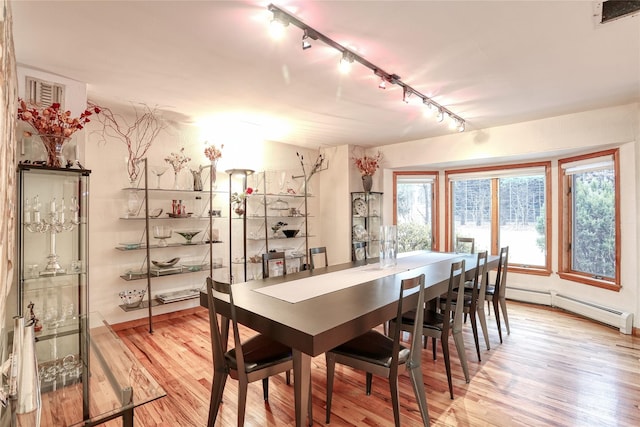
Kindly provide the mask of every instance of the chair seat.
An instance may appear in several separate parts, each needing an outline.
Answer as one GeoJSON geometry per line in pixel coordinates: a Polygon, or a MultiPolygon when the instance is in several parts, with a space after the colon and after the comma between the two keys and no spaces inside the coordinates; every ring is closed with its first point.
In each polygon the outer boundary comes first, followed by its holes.
{"type": "MultiPolygon", "coordinates": [[[[439,331],[443,330],[444,320],[443,316],[441,313],[430,310],[425,310],[424,315],[423,328],[432,329],[439,331]]],[[[415,318],[416,314],[415,310],[404,313],[401,322],[406,325],[413,325],[415,322],[415,318]]]]}
{"type": "MultiPolygon", "coordinates": [[[[393,340],[390,338],[374,330],[371,330],[366,333],[347,342],[331,350],[331,352],[357,359],[370,363],[386,367],[390,366],[392,358],[393,340]]],[[[402,345],[400,347],[398,363],[402,364],[406,362],[410,354],[410,350],[402,345]]]]}
{"type": "MultiPolygon", "coordinates": [[[[247,373],[284,362],[292,359],[292,352],[291,348],[271,339],[259,334],[242,343],[242,348],[244,356],[245,368],[247,373]]],[[[225,358],[232,369],[237,369],[236,352],[235,348],[225,352],[225,358]]]]}
{"type": "MultiPolygon", "coordinates": [[[[472,295],[471,295],[469,290],[465,290],[464,299],[463,298],[463,303],[465,307],[471,306],[472,300],[472,295]]],[[[452,304],[455,305],[457,300],[457,291],[452,293],[452,304]]],[[[442,302],[443,304],[446,300],[446,299],[442,302]]]]}

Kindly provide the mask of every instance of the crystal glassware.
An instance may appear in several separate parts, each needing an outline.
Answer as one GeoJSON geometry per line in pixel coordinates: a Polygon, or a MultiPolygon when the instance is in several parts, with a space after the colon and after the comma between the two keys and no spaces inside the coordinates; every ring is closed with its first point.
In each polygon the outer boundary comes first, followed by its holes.
{"type": "Polygon", "coordinates": [[[166,239],[170,238],[172,234],[172,229],[166,226],[153,226],[153,237],[159,240],[158,245],[160,247],[164,247],[168,246],[166,239]]]}
{"type": "Polygon", "coordinates": [[[156,188],[160,190],[160,179],[163,174],[168,170],[168,166],[160,165],[156,166],[152,166],[150,169],[153,174],[157,177],[157,184],[156,188]]]}

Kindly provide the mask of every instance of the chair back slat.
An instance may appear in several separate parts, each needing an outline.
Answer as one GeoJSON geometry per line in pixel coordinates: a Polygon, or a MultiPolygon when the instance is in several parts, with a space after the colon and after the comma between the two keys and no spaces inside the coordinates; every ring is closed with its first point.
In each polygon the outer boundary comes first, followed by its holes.
{"type": "Polygon", "coordinates": [[[263,278],[269,278],[269,262],[274,260],[278,260],[282,262],[283,268],[283,275],[286,275],[287,271],[285,252],[268,252],[262,255],[262,262],[263,278]]]}
{"type": "Polygon", "coordinates": [[[471,237],[456,237],[456,241],[454,250],[458,253],[475,253],[475,238],[471,237]]]}
{"type": "Polygon", "coordinates": [[[478,253],[476,270],[474,276],[474,285],[473,290],[477,294],[473,296],[473,300],[476,301],[476,305],[484,303],[488,281],[488,269],[487,265],[488,255],[488,251],[483,251],[478,253]]]}
{"type": "Polygon", "coordinates": [[[453,287],[457,289],[455,309],[453,316],[453,331],[457,332],[462,330],[463,319],[464,309],[464,294],[465,272],[465,262],[463,259],[460,264],[460,268],[455,271],[456,272],[452,271],[452,274],[457,274],[457,276],[453,277],[453,287]]]}
{"type": "Polygon", "coordinates": [[[244,359],[238,326],[236,318],[236,312],[233,300],[232,286],[226,283],[215,281],[207,276],[207,284],[212,340],[212,347],[214,358],[214,367],[224,369],[225,364],[224,353],[224,348],[226,348],[219,326],[217,318],[216,304],[221,304],[221,297],[227,296],[229,300],[229,305],[231,316],[231,323],[233,331],[236,363],[239,371],[244,372],[245,368],[244,359]]]}
{"type": "Polygon", "coordinates": [[[228,294],[228,292],[223,292],[218,282],[214,282],[209,276],[207,279],[207,290],[211,340],[214,368],[217,370],[225,370],[224,349],[227,343],[223,343],[220,328],[218,321],[218,315],[215,302],[214,293],[223,294],[228,294]]]}
{"type": "Polygon", "coordinates": [[[317,247],[313,248],[309,248],[309,263],[311,270],[315,269],[316,265],[315,266],[314,256],[324,254],[324,267],[328,266],[328,261],[326,247],[317,247]]]}
{"type": "Polygon", "coordinates": [[[453,262],[451,265],[450,275],[448,285],[447,297],[444,309],[442,313],[443,319],[443,324],[442,335],[448,334],[453,319],[453,323],[459,322],[461,329],[462,322],[464,294],[465,260],[462,260],[457,262],[453,262]],[[457,298],[455,302],[455,310],[452,318],[451,308],[453,299],[453,294],[457,289],[457,298]]]}
{"type": "Polygon", "coordinates": [[[508,267],[508,257],[509,247],[507,246],[502,248],[501,248],[499,261],[496,278],[495,287],[495,293],[496,297],[504,298],[506,294],[506,282],[508,267]]]}
{"type": "MultiPolygon", "coordinates": [[[[425,275],[422,274],[416,277],[402,280],[401,285],[398,308],[395,325],[400,325],[402,322],[402,317],[405,310],[404,298],[409,291],[418,288],[418,300],[415,309],[416,316],[411,337],[412,338],[409,358],[414,366],[420,366],[421,354],[422,328],[424,317],[424,311],[420,308],[424,307],[424,291],[425,275]]],[[[397,326],[394,328],[394,334],[393,338],[394,342],[393,355],[397,356],[399,353],[399,335],[401,331],[401,327],[397,326]]]]}

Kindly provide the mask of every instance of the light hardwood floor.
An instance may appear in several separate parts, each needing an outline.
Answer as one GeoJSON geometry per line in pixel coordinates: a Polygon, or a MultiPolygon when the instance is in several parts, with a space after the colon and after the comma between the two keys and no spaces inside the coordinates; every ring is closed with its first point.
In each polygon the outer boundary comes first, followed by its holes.
{"type": "MultiPolygon", "coordinates": [[[[640,338],[621,334],[616,330],[559,310],[508,301],[511,334],[500,344],[493,314],[488,319],[491,350],[481,350],[482,362],[477,361],[470,324],[465,325],[465,339],[471,382],[465,383],[454,346],[450,339],[455,399],[450,400],[441,349],[433,362],[431,350],[424,350],[422,361],[429,413],[434,426],[640,426],[640,338]]],[[[144,327],[122,329],[117,333],[167,392],[166,397],[137,409],[135,413],[137,427],[164,426],[206,426],[212,375],[211,351],[207,310],[197,310],[184,316],[156,322],[152,336],[144,327]]],[[[388,385],[385,379],[374,377],[371,397],[364,394],[364,374],[337,364],[330,426],[388,426],[393,424],[388,385]]],[[[271,378],[269,403],[263,402],[261,382],[250,384],[247,402],[246,426],[294,426],[293,387],[285,385],[284,376],[271,378]]],[[[315,425],[325,425],[326,373],[324,355],[312,360],[313,416],[315,425]]],[[[421,421],[407,374],[400,377],[401,422],[403,426],[419,426],[421,421]]],[[[216,426],[235,426],[237,389],[235,380],[228,379],[216,426]]],[[[244,329],[245,337],[252,332],[244,329]]],[[[107,426],[118,426],[116,421],[107,426]]]]}

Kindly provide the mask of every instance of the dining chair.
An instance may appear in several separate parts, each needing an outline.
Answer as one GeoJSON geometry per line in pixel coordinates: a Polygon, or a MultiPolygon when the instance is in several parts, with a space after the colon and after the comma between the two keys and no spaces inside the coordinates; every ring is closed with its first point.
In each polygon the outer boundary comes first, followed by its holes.
{"type": "Polygon", "coordinates": [[[448,288],[446,299],[441,311],[435,304],[426,304],[423,310],[409,311],[402,316],[400,320],[393,319],[390,323],[390,332],[396,329],[413,333],[417,325],[422,325],[422,332],[419,338],[425,337],[425,349],[428,337],[432,338],[433,350],[433,359],[436,360],[436,339],[441,341],[451,400],[453,397],[453,389],[448,342],[449,334],[453,335],[454,340],[466,382],[470,382],[462,332],[462,325],[464,292],[456,292],[456,289],[463,289],[465,273],[465,260],[452,263],[448,283],[448,288]],[[420,322],[421,315],[424,319],[420,322]]]}
{"type": "Polygon", "coordinates": [[[353,242],[352,249],[352,259],[355,261],[360,261],[366,259],[366,248],[367,244],[368,243],[364,242],[359,241],[361,242],[353,242]]]}
{"type": "MultiPolygon", "coordinates": [[[[239,427],[244,425],[248,383],[262,379],[264,400],[268,402],[268,385],[269,377],[283,372],[289,372],[293,367],[292,349],[278,342],[259,334],[243,342],[240,339],[231,285],[215,281],[207,277],[207,291],[214,373],[213,378],[208,421],[208,427],[213,427],[221,404],[225,385],[228,376],[238,381],[238,418],[237,423],[239,427]],[[235,347],[224,352],[223,336],[219,327],[217,305],[221,304],[218,299],[228,299],[230,308],[232,329],[235,347]]],[[[286,383],[289,384],[289,376],[286,383]]]]}
{"type": "Polygon", "coordinates": [[[326,247],[317,247],[313,248],[309,248],[309,262],[311,270],[313,270],[316,266],[315,262],[314,261],[314,256],[317,255],[324,255],[324,267],[328,266],[328,261],[326,247]]]}
{"type": "MultiPolygon", "coordinates": [[[[400,329],[393,330],[391,338],[373,329],[325,353],[326,359],[327,383],[326,423],[330,422],[335,364],[340,363],[366,372],[366,394],[370,395],[373,374],[388,378],[390,390],[395,426],[400,426],[398,379],[399,367],[403,366],[408,370],[410,379],[418,399],[418,403],[424,425],[429,426],[429,419],[423,380],[420,367],[421,360],[420,349],[420,342],[421,338],[419,328],[415,326],[412,336],[412,342],[410,350],[400,344],[400,329]]],[[[417,288],[418,297],[417,304],[412,307],[422,307],[424,303],[424,286],[425,276],[423,274],[416,277],[402,280],[400,285],[396,319],[399,323],[407,303],[406,298],[416,292],[409,292],[417,288]]],[[[418,310],[417,325],[422,322],[422,310],[418,310]]]]}
{"type": "Polygon", "coordinates": [[[502,311],[507,332],[507,334],[510,334],[510,330],[506,304],[506,285],[508,265],[508,258],[509,246],[505,247],[501,248],[495,281],[494,285],[488,285],[486,293],[488,306],[490,311],[491,303],[493,305],[500,342],[503,343],[501,328],[499,306],[502,311]]]}
{"type": "Polygon", "coordinates": [[[456,237],[456,241],[454,249],[456,253],[474,253],[475,249],[475,238],[469,237],[456,237]]]}
{"type": "MultiPolygon", "coordinates": [[[[482,251],[477,254],[477,263],[474,272],[473,279],[465,282],[464,286],[463,309],[463,313],[465,317],[469,315],[471,323],[478,361],[481,361],[478,331],[476,319],[479,319],[481,326],[487,350],[490,349],[486,319],[484,309],[484,303],[488,278],[487,277],[487,267],[488,251],[482,251]]],[[[458,291],[454,293],[452,302],[453,306],[457,303],[458,291]]],[[[441,300],[441,304],[444,304],[445,300],[441,300]]]]}
{"type": "MultiPolygon", "coordinates": [[[[282,265],[282,274],[275,274],[276,276],[285,275],[287,274],[287,269],[285,253],[283,252],[269,252],[262,254],[262,268],[263,278],[270,278],[269,271],[270,262],[281,263],[282,265]]],[[[276,268],[279,270],[279,267],[276,268]]]]}

